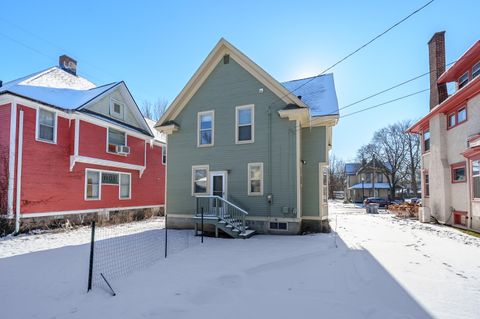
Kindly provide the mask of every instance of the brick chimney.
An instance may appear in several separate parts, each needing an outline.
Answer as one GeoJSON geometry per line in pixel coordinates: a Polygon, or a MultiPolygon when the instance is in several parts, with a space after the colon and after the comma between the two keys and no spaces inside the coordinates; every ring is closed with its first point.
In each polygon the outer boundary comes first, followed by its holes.
{"type": "Polygon", "coordinates": [[[436,106],[444,101],[448,97],[448,93],[446,84],[442,84],[438,85],[437,81],[440,75],[444,73],[446,69],[445,46],[445,31],[435,33],[431,39],[428,43],[429,51],[430,84],[430,110],[436,106]]]}
{"type": "Polygon", "coordinates": [[[66,55],[63,55],[59,57],[59,67],[65,71],[74,75],[76,75],[77,65],[77,61],[70,57],[66,55]]]}

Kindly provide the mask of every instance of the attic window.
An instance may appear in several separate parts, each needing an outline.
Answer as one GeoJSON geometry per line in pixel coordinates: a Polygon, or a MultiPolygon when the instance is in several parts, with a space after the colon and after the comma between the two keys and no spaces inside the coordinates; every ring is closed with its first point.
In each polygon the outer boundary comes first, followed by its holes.
{"type": "Polygon", "coordinates": [[[223,61],[224,64],[229,64],[229,59],[230,57],[227,53],[225,56],[224,54],[223,61]]]}
{"type": "Polygon", "coordinates": [[[458,89],[460,89],[465,86],[468,82],[469,81],[468,72],[467,72],[461,76],[458,81],[458,89]]]}
{"type": "Polygon", "coordinates": [[[110,102],[110,115],[118,119],[122,119],[123,121],[124,115],[124,104],[114,99],[111,99],[110,102]]]}
{"type": "Polygon", "coordinates": [[[480,76],[480,62],[479,62],[473,66],[472,71],[472,79],[478,76],[479,74],[480,76]]]}

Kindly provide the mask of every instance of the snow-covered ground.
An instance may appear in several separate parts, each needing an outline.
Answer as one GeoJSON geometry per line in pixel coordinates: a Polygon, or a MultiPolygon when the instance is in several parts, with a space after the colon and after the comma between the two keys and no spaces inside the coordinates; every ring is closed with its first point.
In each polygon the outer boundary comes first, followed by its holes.
{"type": "MultiPolygon", "coordinates": [[[[174,248],[167,259],[160,259],[150,266],[111,282],[118,295],[113,298],[105,289],[97,288],[86,294],[90,230],[86,228],[57,233],[47,233],[0,240],[0,317],[11,318],[257,318],[450,318],[480,318],[480,239],[471,237],[451,228],[398,219],[389,214],[367,215],[361,209],[335,202],[330,205],[332,226],[338,233],[297,236],[257,236],[244,240],[206,238],[203,245],[199,245],[200,238],[191,238],[192,231],[172,231],[168,236],[174,248]]],[[[147,231],[162,232],[162,219],[113,227],[104,234],[125,235],[147,231]]]]}

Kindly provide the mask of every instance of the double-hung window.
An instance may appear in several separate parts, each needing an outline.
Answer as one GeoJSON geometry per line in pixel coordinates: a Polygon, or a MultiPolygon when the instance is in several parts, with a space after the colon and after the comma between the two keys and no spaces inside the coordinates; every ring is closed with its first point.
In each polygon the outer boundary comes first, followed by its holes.
{"type": "Polygon", "coordinates": [[[249,163],[248,166],[248,195],[252,196],[259,195],[263,195],[263,163],[249,163]]]}
{"type": "Polygon", "coordinates": [[[236,130],[235,134],[236,138],[236,144],[249,143],[254,143],[254,105],[247,105],[245,106],[236,106],[236,130]]]}
{"type": "Polygon", "coordinates": [[[119,147],[126,146],[126,133],[112,128],[108,128],[108,147],[107,151],[113,153],[118,153],[119,151],[119,147]]]}
{"type": "Polygon", "coordinates": [[[477,159],[472,161],[472,194],[474,199],[480,199],[480,160],[477,159]]]}
{"type": "Polygon", "coordinates": [[[168,146],[164,145],[162,147],[162,164],[165,165],[166,165],[167,159],[167,147],[168,146]]]}
{"type": "Polygon", "coordinates": [[[458,80],[458,89],[460,89],[465,86],[468,83],[469,79],[469,75],[467,71],[466,73],[461,76],[458,80]]]}
{"type": "Polygon", "coordinates": [[[473,79],[479,75],[480,75],[480,62],[479,62],[473,66],[472,71],[472,79],[473,79]]]}
{"type": "Polygon", "coordinates": [[[95,171],[87,170],[86,173],[86,188],[85,199],[92,200],[96,200],[100,199],[100,173],[99,171],[95,171]]]}
{"type": "Polygon", "coordinates": [[[427,197],[429,197],[430,194],[429,189],[430,191],[429,184],[430,184],[429,181],[429,174],[427,170],[424,174],[424,194],[425,192],[424,196],[427,197]]]}
{"type": "Polygon", "coordinates": [[[193,166],[192,169],[192,195],[206,195],[208,191],[208,181],[209,167],[205,165],[203,166],[193,166]]]}
{"type": "Polygon", "coordinates": [[[212,146],[214,145],[214,111],[208,111],[204,112],[198,112],[198,121],[197,125],[198,129],[197,136],[197,147],[212,146]]]}
{"type": "Polygon", "coordinates": [[[449,114],[447,118],[447,125],[448,129],[452,128],[460,124],[461,124],[467,120],[467,109],[465,105],[449,114]]]}
{"type": "Polygon", "coordinates": [[[37,125],[37,140],[45,141],[47,142],[56,143],[56,114],[55,112],[44,110],[46,109],[38,108],[37,125]]]}
{"type": "Polygon", "coordinates": [[[430,151],[430,134],[429,130],[425,130],[423,134],[423,152],[427,152],[430,151]]]}
{"type": "Polygon", "coordinates": [[[121,173],[119,174],[120,178],[120,186],[119,195],[120,199],[130,199],[131,197],[131,175],[129,174],[125,174],[121,173]]]}

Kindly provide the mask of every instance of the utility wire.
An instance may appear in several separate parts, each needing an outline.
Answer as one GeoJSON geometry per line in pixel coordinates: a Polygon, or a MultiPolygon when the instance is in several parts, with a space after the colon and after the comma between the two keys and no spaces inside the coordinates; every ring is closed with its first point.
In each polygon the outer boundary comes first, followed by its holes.
{"type": "MultiPolygon", "coordinates": [[[[379,95],[399,87],[425,76],[431,73],[436,71],[436,69],[430,71],[423,74],[417,76],[388,88],[376,93],[354,102],[347,105],[339,108],[339,110],[342,110],[348,108],[357,104],[365,101],[379,95]]],[[[449,66],[455,63],[457,61],[454,61],[449,63],[445,66],[449,66]]]]}
{"type": "MultiPolygon", "coordinates": [[[[291,94],[312,81],[317,78],[323,75],[330,70],[346,60],[378,39],[396,27],[434,2],[436,0],[430,0],[425,4],[394,24],[390,27],[362,45],[361,46],[327,68],[317,75],[310,78],[305,82],[300,85],[296,88],[292,90],[288,93],[284,95],[279,99],[282,99],[291,94]]],[[[275,102],[275,101],[271,103],[273,104],[275,102]]]]}
{"type": "Polygon", "coordinates": [[[430,88],[419,91],[406,95],[387,101],[373,106],[369,107],[350,113],[343,115],[340,116],[340,118],[343,118],[369,110],[388,104],[419,94],[431,90],[429,89],[430,88]]]}

